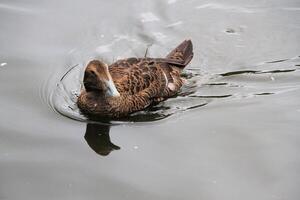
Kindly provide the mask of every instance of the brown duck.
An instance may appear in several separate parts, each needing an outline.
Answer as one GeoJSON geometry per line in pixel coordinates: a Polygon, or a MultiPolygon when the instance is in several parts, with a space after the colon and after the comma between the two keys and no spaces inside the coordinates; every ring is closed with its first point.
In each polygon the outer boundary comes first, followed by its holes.
{"type": "Polygon", "coordinates": [[[181,76],[181,72],[186,65],[190,62],[193,56],[193,48],[191,40],[185,40],[164,58],[131,58],[119,60],[109,66],[101,61],[96,60],[90,61],[85,70],[83,82],[85,88],[78,98],[77,104],[82,113],[90,117],[98,117],[119,118],[124,117],[134,112],[142,110],[149,106],[165,100],[170,97],[176,95],[183,84],[183,80],[181,76]]]}

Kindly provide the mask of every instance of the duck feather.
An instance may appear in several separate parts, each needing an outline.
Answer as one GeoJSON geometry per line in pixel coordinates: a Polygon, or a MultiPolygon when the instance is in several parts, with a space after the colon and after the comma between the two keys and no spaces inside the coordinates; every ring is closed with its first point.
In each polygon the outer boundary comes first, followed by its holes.
{"type": "Polygon", "coordinates": [[[155,103],[158,103],[177,94],[177,93],[183,84],[183,81],[180,75],[183,68],[189,63],[193,56],[192,48],[192,44],[190,40],[186,40],[176,48],[165,58],[135,58],[135,57],[119,60],[107,67],[114,84],[120,95],[119,97],[106,97],[95,91],[91,92],[83,91],[82,92],[78,99],[78,106],[83,113],[89,116],[96,116],[118,118],[126,116],[131,113],[141,110],[155,103]]]}

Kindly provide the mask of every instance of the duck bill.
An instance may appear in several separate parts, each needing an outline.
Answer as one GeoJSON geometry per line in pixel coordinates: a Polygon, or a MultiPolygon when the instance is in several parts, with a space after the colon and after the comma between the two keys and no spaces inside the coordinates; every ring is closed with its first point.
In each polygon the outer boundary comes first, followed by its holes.
{"type": "Polygon", "coordinates": [[[105,82],[107,87],[106,95],[110,97],[119,97],[120,95],[120,94],[115,86],[114,82],[111,80],[105,82]]]}

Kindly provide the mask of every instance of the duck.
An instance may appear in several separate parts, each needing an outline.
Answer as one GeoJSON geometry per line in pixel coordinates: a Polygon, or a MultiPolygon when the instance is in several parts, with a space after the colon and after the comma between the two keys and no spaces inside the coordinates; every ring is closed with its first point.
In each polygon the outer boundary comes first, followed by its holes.
{"type": "Polygon", "coordinates": [[[177,95],[184,83],[184,79],[182,76],[183,69],[189,64],[193,57],[193,46],[191,40],[184,40],[165,57],[161,58],[154,58],[148,57],[138,58],[134,57],[118,60],[109,66],[105,63],[99,60],[93,60],[88,63],[84,71],[83,82],[84,87],[81,91],[77,101],[77,105],[81,113],[89,118],[109,118],[116,119],[126,117],[135,112],[143,110],[151,106],[159,103],[177,95]]]}

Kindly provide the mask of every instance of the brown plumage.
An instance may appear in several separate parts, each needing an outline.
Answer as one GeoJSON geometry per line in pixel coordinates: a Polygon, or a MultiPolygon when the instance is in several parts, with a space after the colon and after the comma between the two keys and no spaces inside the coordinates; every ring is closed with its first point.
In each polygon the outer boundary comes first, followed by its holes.
{"type": "Polygon", "coordinates": [[[180,75],[182,70],[191,60],[193,56],[193,49],[191,40],[184,40],[181,44],[168,54],[166,58],[131,58],[119,60],[109,66],[99,60],[94,60],[89,63],[86,68],[83,81],[85,88],[81,93],[78,99],[77,103],[82,113],[90,117],[102,117],[117,118],[124,117],[134,112],[139,111],[151,105],[162,101],[177,94],[183,83],[183,81],[180,75]]]}

